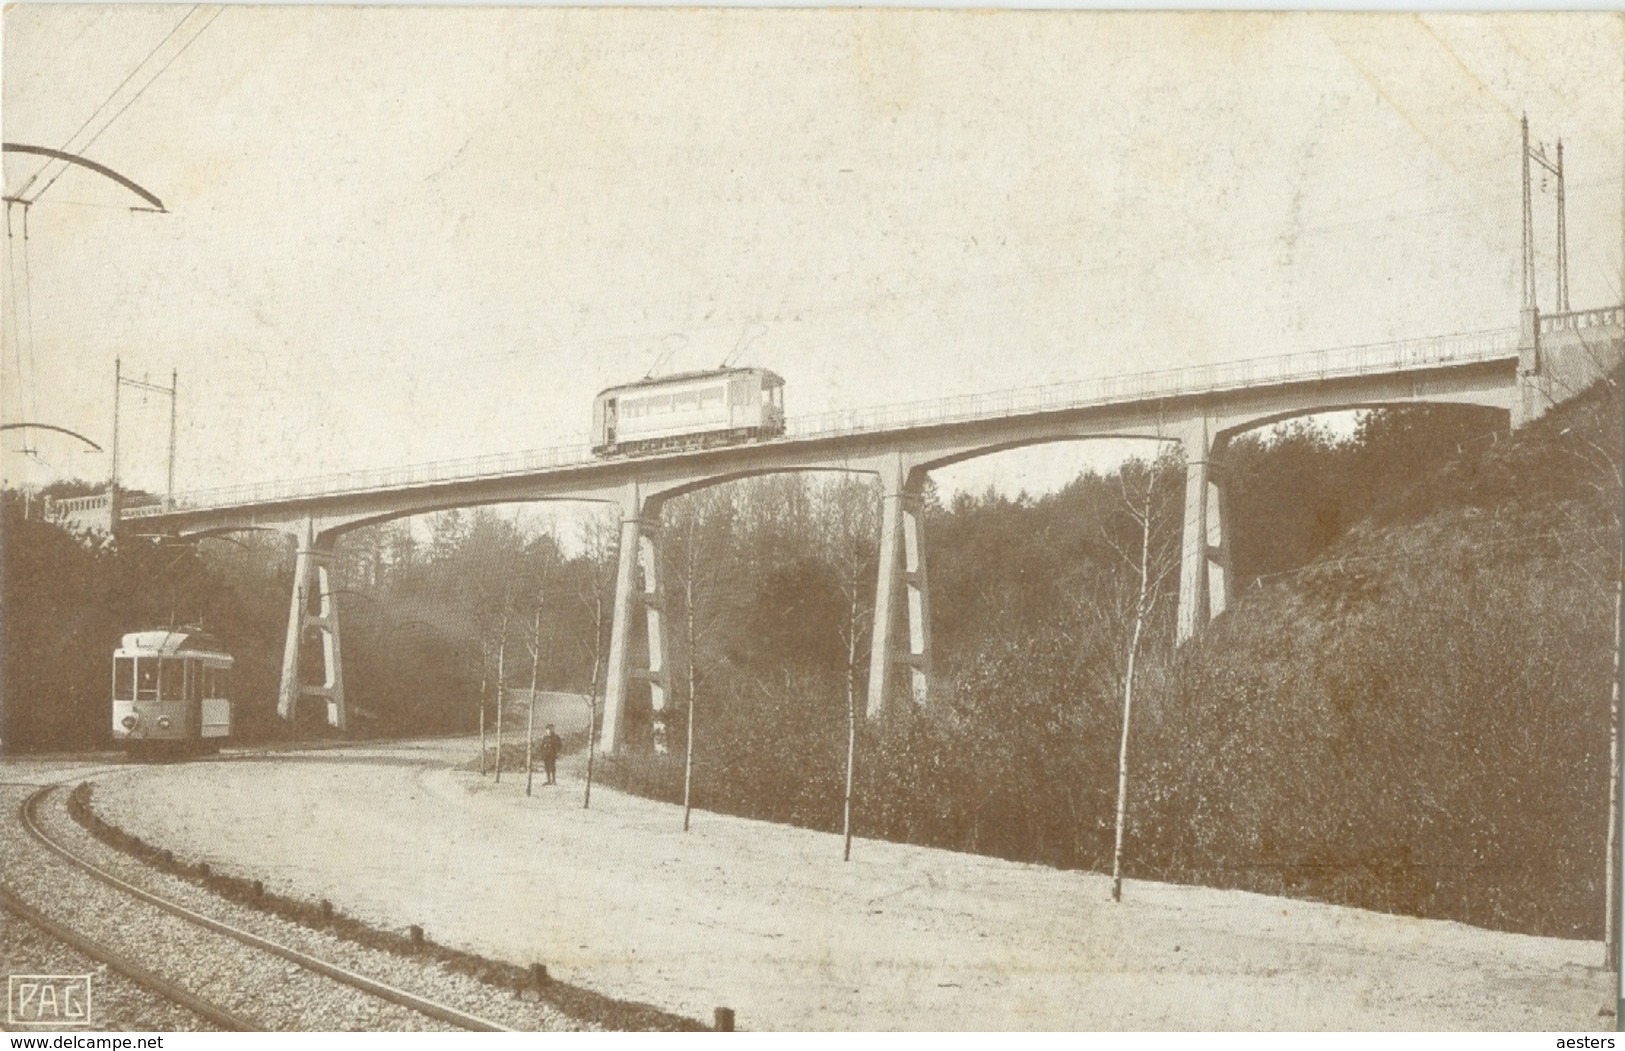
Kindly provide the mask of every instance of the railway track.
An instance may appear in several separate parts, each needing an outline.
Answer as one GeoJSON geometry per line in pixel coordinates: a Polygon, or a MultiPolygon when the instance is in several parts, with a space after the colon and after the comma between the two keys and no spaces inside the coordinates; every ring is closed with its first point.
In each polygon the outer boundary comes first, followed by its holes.
{"type": "Polygon", "coordinates": [[[368,1029],[502,1031],[501,1025],[202,913],[139,887],[71,848],[44,826],[38,810],[58,787],[46,786],[28,794],[15,808],[15,821],[28,838],[12,837],[6,883],[0,886],[0,907],[212,1025],[231,1030],[322,1029],[364,1028],[368,1029]],[[25,880],[36,885],[33,902],[14,885],[25,880]],[[56,897],[57,909],[41,908],[40,897],[56,897]]]}

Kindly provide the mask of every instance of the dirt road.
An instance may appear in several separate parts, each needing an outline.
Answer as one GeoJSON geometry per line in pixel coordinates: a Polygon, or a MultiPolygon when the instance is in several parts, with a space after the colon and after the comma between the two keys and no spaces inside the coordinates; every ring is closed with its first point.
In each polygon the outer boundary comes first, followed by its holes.
{"type": "Polygon", "coordinates": [[[523,791],[523,776],[493,780],[453,767],[478,753],[464,740],[138,768],[108,775],[96,795],[97,810],[108,820],[156,844],[295,896],[330,899],[346,912],[396,930],[418,922],[438,941],[517,963],[542,962],[571,982],[708,1020],[715,1005],[733,1006],[743,1029],[1230,1029],[1573,1030],[1611,1028],[1612,976],[1598,968],[1599,944],[1522,936],[1236,892],[1131,882],[1120,905],[1111,904],[1105,877],[861,839],[843,864],[839,837],[700,812],[685,835],[678,809],[595,787],[592,811],[581,810],[579,784],[523,791]]]}

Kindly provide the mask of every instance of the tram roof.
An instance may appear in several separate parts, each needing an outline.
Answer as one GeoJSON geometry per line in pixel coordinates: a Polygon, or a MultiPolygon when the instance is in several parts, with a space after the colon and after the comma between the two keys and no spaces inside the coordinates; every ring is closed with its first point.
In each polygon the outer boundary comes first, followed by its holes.
{"type": "Polygon", "coordinates": [[[669,385],[679,385],[696,381],[718,379],[732,375],[753,374],[762,376],[769,386],[784,386],[784,381],[782,377],[768,369],[748,366],[737,366],[703,370],[698,370],[672,374],[655,378],[640,380],[607,388],[599,392],[598,397],[613,394],[646,390],[656,390],[669,385]]]}
{"type": "Polygon", "coordinates": [[[117,655],[126,656],[163,656],[206,655],[231,661],[231,657],[225,653],[217,641],[206,635],[196,632],[165,630],[150,630],[127,633],[123,636],[117,655]]]}

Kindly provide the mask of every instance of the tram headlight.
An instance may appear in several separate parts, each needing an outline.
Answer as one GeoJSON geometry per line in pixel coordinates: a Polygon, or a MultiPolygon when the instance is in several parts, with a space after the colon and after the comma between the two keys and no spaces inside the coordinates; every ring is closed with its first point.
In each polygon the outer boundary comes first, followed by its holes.
{"type": "Polygon", "coordinates": [[[136,726],[138,721],[135,715],[131,714],[125,716],[120,722],[126,730],[133,730],[136,726]]]}
{"type": "Polygon", "coordinates": [[[171,724],[171,719],[166,716],[159,718],[157,725],[159,729],[166,730],[170,728],[171,724]]]}

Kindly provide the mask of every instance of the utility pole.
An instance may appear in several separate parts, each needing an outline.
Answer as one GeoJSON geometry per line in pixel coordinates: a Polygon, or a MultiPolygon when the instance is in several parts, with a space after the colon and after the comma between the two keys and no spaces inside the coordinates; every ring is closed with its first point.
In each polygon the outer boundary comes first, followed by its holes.
{"type": "Polygon", "coordinates": [[[1557,140],[1554,159],[1548,158],[1544,144],[1531,148],[1527,115],[1521,120],[1522,139],[1523,217],[1523,276],[1522,307],[1526,315],[1538,311],[1538,302],[1535,263],[1533,210],[1532,162],[1554,178],[1556,183],[1556,243],[1555,312],[1564,313],[1570,310],[1569,294],[1565,188],[1562,141],[1557,140]]]}
{"type": "Polygon", "coordinates": [[[172,382],[170,390],[171,408],[165,507],[169,510],[174,509],[174,477],[176,446],[178,371],[172,368],[172,382]]]}
{"type": "Polygon", "coordinates": [[[122,384],[121,359],[115,358],[115,386],[113,410],[113,420],[110,459],[109,504],[110,528],[115,527],[119,517],[118,512],[118,448],[120,395],[122,384]]]}
{"type": "Polygon", "coordinates": [[[1521,309],[1527,318],[1538,310],[1534,276],[1534,258],[1532,192],[1528,119],[1525,113],[1521,120],[1522,142],[1521,154],[1522,174],[1522,288],[1521,309]]]}
{"type": "MultiPolygon", "coordinates": [[[[168,447],[166,494],[164,504],[166,510],[174,508],[174,473],[177,433],[177,407],[178,371],[172,369],[172,385],[168,387],[122,376],[121,360],[115,359],[115,391],[113,436],[112,440],[111,501],[117,503],[118,464],[119,397],[121,388],[126,386],[167,396],[171,403],[169,440],[168,447]]],[[[116,507],[112,519],[117,520],[116,507]]]]}

